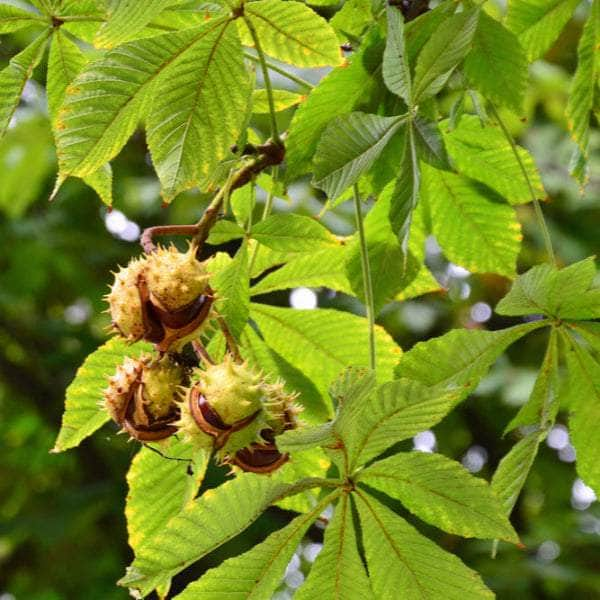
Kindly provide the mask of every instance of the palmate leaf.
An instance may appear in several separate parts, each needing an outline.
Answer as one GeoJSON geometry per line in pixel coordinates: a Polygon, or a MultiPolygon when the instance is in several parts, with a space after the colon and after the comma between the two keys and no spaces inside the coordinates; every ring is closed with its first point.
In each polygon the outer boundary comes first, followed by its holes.
{"type": "MultiPolygon", "coordinates": [[[[257,323],[266,342],[292,365],[300,370],[315,383],[321,392],[325,393],[329,385],[344,368],[353,365],[369,365],[368,338],[368,325],[366,319],[355,315],[331,309],[303,310],[277,307],[254,303],[251,306],[251,318],[257,323]],[[344,331],[344,343],[340,343],[340,331],[344,331]]],[[[377,370],[382,382],[391,379],[393,368],[401,354],[401,350],[381,327],[376,326],[377,370]]]]}
{"type": "Polygon", "coordinates": [[[492,489],[501,503],[506,515],[510,514],[524,485],[534,461],[543,435],[536,431],[529,434],[518,442],[501,460],[493,476],[491,484],[492,489]]]}
{"type": "Polygon", "coordinates": [[[250,295],[256,295],[263,294],[278,290],[290,289],[296,287],[325,287],[352,295],[352,289],[348,280],[344,266],[346,247],[342,246],[337,246],[299,256],[291,260],[279,269],[267,275],[251,288],[250,295]]]}
{"type": "Polygon", "coordinates": [[[446,19],[443,25],[434,32],[424,45],[419,54],[416,65],[412,89],[412,100],[415,104],[435,95],[443,88],[453,71],[469,52],[478,21],[479,10],[465,10],[446,19]]]}
{"type": "Polygon", "coordinates": [[[530,396],[527,402],[510,422],[506,428],[505,433],[522,426],[538,425],[541,430],[548,429],[555,420],[559,407],[558,349],[557,330],[552,327],[545,356],[530,396]]]}
{"type": "Polygon", "coordinates": [[[65,409],[60,430],[52,452],[60,452],[77,446],[84,439],[93,433],[111,418],[101,406],[102,390],[108,386],[108,377],[112,375],[125,356],[135,357],[142,353],[151,350],[152,346],[145,343],[137,343],[133,345],[129,345],[119,338],[112,338],[94,352],[88,356],[77,372],[74,379],[66,390],[65,409]]]}
{"type": "Polygon", "coordinates": [[[445,531],[465,537],[500,539],[514,542],[518,541],[518,537],[510,524],[500,503],[485,480],[473,476],[460,464],[441,455],[415,451],[406,453],[400,453],[375,463],[362,470],[357,477],[357,481],[373,487],[402,502],[404,506],[419,518],[445,531]]]}
{"type": "Polygon", "coordinates": [[[148,142],[153,162],[162,185],[164,200],[169,201],[180,192],[203,183],[220,161],[229,154],[231,145],[236,141],[242,130],[251,91],[250,82],[243,60],[242,51],[235,24],[230,21],[223,21],[219,26],[206,30],[206,34],[172,62],[157,82],[152,107],[146,119],[148,142]]]}
{"type": "Polygon", "coordinates": [[[461,399],[474,389],[487,373],[489,369],[508,346],[528,333],[547,324],[539,321],[520,325],[497,331],[492,331],[465,329],[454,329],[440,337],[417,343],[411,350],[403,355],[396,369],[396,376],[415,380],[429,386],[444,386],[452,388],[457,387],[461,388],[461,399]]]}
{"type": "Polygon", "coordinates": [[[244,473],[214,489],[205,491],[199,498],[188,504],[154,537],[142,546],[124,578],[119,581],[120,585],[137,588],[143,596],[156,588],[164,585],[177,573],[243,531],[265,511],[267,507],[285,497],[316,486],[313,480],[300,481],[295,484],[286,484],[274,479],[251,473],[244,473]]]}
{"type": "Polygon", "coordinates": [[[0,141],[5,134],[19,103],[24,86],[43,57],[51,30],[47,30],[39,35],[36,39],[17,55],[12,58],[9,63],[0,73],[0,141]]]}
{"type": "Polygon", "coordinates": [[[48,26],[48,21],[41,15],[10,4],[0,3],[0,34],[10,33],[33,25],[44,26],[48,26]]]}
{"type": "MultiPolygon", "coordinates": [[[[78,46],[58,28],[53,31],[48,62],[47,82],[46,87],[49,112],[53,123],[59,108],[63,101],[67,87],[71,84],[78,74],[83,68],[87,61],[85,56],[78,46]]],[[[96,171],[84,177],[85,183],[94,189],[106,205],[112,205],[112,171],[109,164],[105,164],[96,171]]]]}
{"type": "Polygon", "coordinates": [[[297,253],[308,252],[339,245],[338,240],[320,222],[310,217],[291,213],[272,215],[256,224],[253,228],[251,234],[259,243],[276,251],[297,253]]]}
{"type": "Polygon", "coordinates": [[[576,0],[509,0],[505,24],[507,28],[516,34],[527,53],[527,57],[530,62],[542,57],[555,41],[580,2],[576,0]]]}
{"type": "Polygon", "coordinates": [[[313,600],[317,597],[321,600],[370,600],[374,598],[366,571],[358,552],[357,543],[357,534],[354,527],[350,498],[348,494],[344,494],[337,503],[333,517],[326,529],[323,547],[312,567],[305,582],[295,594],[295,600],[313,600]]]}
{"type": "Polygon", "coordinates": [[[464,73],[473,86],[482,93],[485,97],[508,107],[517,113],[521,111],[527,82],[527,58],[524,50],[515,34],[485,12],[481,11],[471,50],[464,62],[464,73]]]}
{"type": "Polygon", "coordinates": [[[566,385],[570,396],[573,400],[570,407],[569,425],[571,439],[577,453],[576,468],[579,475],[596,493],[600,495],[600,446],[598,435],[600,428],[600,364],[591,357],[589,353],[575,342],[571,342],[571,346],[567,352],[567,381],[566,385]]]}
{"type": "MultiPolygon", "coordinates": [[[[214,19],[201,26],[124,44],[106,53],[104,57],[86,67],[69,88],[58,116],[58,152],[62,178],[72,175],[84,176],[93,172],[116,155],[133,132],[149,104],[154,84],[170,65],[176,64],[178,73],[188,61],[197,60],[207,66],[207,39],[220,42],[219,31],[226,40],[231,40],[231,25],[225,19],[214,19]]],[[[230,104],[218,105],[219,119],[223,109],[227,115],[237,105],[248,77],[244,74],[244,80],[237,82],[233,89],[222,88],[219,97],[223,101],[223,89],[235,96],[230,104]]],[[[223,156],[225,140],[232,133],[228,127],[219,126],[219,136],[204,139],[197,165],[207,144],[216,143],[216,155],[223,156]]],[[[192,94],[188,93],[185,104],[190,109],[189,103],[204,98],[205,88],[197,86],[192,94]]],[[[186,131],[186,138],[195,127],[196,112],[189,112],[190,126],[179,131],[180,136],[186,131]]],[[[190,75],[196,79],[202,71],[196,63],[190,75]]],[[[164,98],[170,90],[168,80],[160,96],[164,98]]],[[[209,166],[203,164],[196,168],[205,172],[209,166]]],[[[173,139],[169,139],[165,148],[172,148],[173,139]]],[[[155,159],[166,158],[164,150],[155,159]]],[[[171,177],[177,176],[177,171],[167,171],[171,177]]],[[[215,156],[211,156],[209,161],[214,165],[215,156]]],[[[166,163],[160,162],[160,168],[167,167],[166,163]]],[[[179,172],[180,178],[190,173],[179,172]]],[[[206,77],[216,76],[212,71],[206,77]]],[[[170,77],[171,82],[180,80],[170,77]]],[[[186,85],[179,88],[186,91],[186,85]]]]}
{"type": "Polygon", "coordinates": [[[404,20],[402,14],[396,6],[387,5],[387,10],[388,30],[385,50],[384,52],[382,70],[384,81],[389,90],[404,99],[407,105],[411,106],[411,76],[405,44],[404,33],[404,20]]]}
{"type": "Polygon", "coordinates": [[[175,0],[146,0],[142,3],[131,0],[118,0],[112,3],[111,10],[108,20],[101,26],[95,37],[94,44],[100,48],[111,48],[131,39],[167,7],[174,4],[175,0]]]}
{"type": "Polygon", "coordinates": [[[444,391],[440,389],[431,389],[417,382],[402,379],[384,384],[371,394],[368,399],[360,403],[354,403],[353,408],[343,405],[335,423],[335,431],[343,439],[347,458],[348,472],[353,472],[356,467],[369,461],[397,442],[409,438],[441,421],[456,402],[457,393],[444,391]]]}
{"type": "Polygon", "coordinates": [[[272,534],[264,541],[242,555],[224,561],[219,567],[210,570],[198,581],[190,585],[180,594],[174,597],[179,600],[194,600],[200,598],[208,600],[220,600],[225,596],[233,600],[260,600],[271,598],[280,583],[288,563],[307,530],[312,523],[326,507],[340,495],[341,489],[323,498],[310,512],[297,517],[286,526],[272,534]]]}
{"type": "Polygon", "coordinates": [[[488,272],[513,277],[516,270],[516,260],[520,250],[522,236],[521,227],[512,208],[489,197],[495,194],[483,189],[474,182],[454,173],[438,170],[423,163],[422,168],[422,199],[426,200],[431,216],[433,232],[443,249],[448,259],[472,271],[483,273],[488,272]]]}
{"type": "Polygon", "coordinates": [[[405,116],[384,117],[360,112],[354,112],[335,119],[329,124],[323,133],[317,147],[314,159],[314,184],[324,190],[331,199],[335,199],[358,180],[373,164],[391,138],[405,122],[405,116]]]}
{"type": "MultiPolygon", "coordinates": [[[[449,121],[441,122],[441,128],[448,151],[460,173],[485,184],[496,191],[512,205],[531,202],[531,194],[528,183],[517,161],[510,144],[498,128],[490,126],[483,127],[479,118],[474,115],[463,115],[457,127],[451,130],[449,121]]],[[[540,174],[530,153],[522,147],[516,148],[527,173],[528,178],[538,199],[544,198],[546,194],[542,183],[540,174]]]]}
{"type": "Polygon", "coordinates": [[[509,292],[497,305],[496,312],[503,315],[518,316],[541,313],[561,319],[594,319],[600,317],[600,288],[593,286],[596,270],[594,256],[561,269],[558,269],[548,264],[538,265],[518,277],[509,292]]]}
{"type": "MultiPolygon", "coordinates": [[[[256,31],[263,51],[279,60],[301,67],[337,66],[343,61],[336,34],[328,22],[303,3],[292,0],[259,0],[244,5],[244,20],[250,22],[256,31]]],[[[253,38],[243,25],[241,28],[244,44],[253,46],[253,38]]]]}
{"type": "Polygon", "coordinates": [[[379,600],[396,600],[401,592],[403,600],[477,600],[494,598],[494,594],[486,588],[477,573],[468,568],[455,556],[443,550],[418,532],[404,520],[374,498],[361,491],[352,495],[355,497],[363,533],[363,540],[370,580],[375,598],[379,600]]]}
{"type": "Polygon", "coordinates": [[[361,49],[351,59],[349,65],[338,67],[326,76],[321,81],[295,113],[289,128],[289,135],[286,141],[286,181],[292,181],[312,170],[312,159],[322,133],[328,124],[335,118],[350,112],[361,102],[378,83],[377,72],[381,55],[381,41],[372,35],[361,44],[361,49]]]}
{"type": "MultiPolygon", "coordinates": [[[[582,160],[587,161],[591,113],[595,107],[600,75],[600,60],[598,56],[598,48],[600,44],[600,4],[599,0],[594,0],[589,17],[585,24],[578,48],[578,64],[573,80],[571,92],[568,98],[566,113],[570,130],[573,138],[578,145],[582,160]]],[[[586,177],[582,177],[579,181],[584,182],[586,177]]]]}

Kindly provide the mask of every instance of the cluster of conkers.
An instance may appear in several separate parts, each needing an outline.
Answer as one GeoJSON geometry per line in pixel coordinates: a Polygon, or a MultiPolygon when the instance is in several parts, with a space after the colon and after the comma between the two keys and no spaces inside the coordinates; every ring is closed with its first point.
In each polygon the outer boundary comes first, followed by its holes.
{"type": "Polygon", "coordinates": [[[181,360],[180,352],[186,344],[196,339],[211,319],[217,316],[213,305],[214,295],[209,284],[208,260],[200,263],[192,246],[185,254],[171,247],[162,248],[131,262],[117,273],[107,298],[114,331],[132,343],[141,339],[155,343],[156,355],[144,354],[138,358],[126,357],[109,381],[109,385],[104,391],[104,406],[110,415],[131,437],[143,442],[159,441],[179,432],[196,448],[215,453],[220,462],[235,465],[246,471],[271,472],[286,462],[288,456],[278,451],[275,441],[277,435],[296,426],[299,409],[295,402],[296,396],[285,391],[283,384],[270,382],[234,355],[227,353],[222,362],[216,364],[206,358],[202,367],[191,368],[181,360]]]}

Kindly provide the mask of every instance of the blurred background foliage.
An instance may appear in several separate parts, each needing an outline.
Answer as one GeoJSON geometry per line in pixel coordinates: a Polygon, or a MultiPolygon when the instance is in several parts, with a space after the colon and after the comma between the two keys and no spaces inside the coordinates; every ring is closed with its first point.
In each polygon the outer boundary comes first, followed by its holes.
{"type": "MultiPolygon", "coordinates": [[[[60,423],[64,391],[84,357],[104,340],[107,321],[102,298],[115,267],[138,253],[139,230],[152,224],[194,222],[207,202],[200,194],[187,193],[166,210],[160,206],[158,184],[150,166],[143,135],[136,134],[115,162],[115,209],[109,213],[90,189],[77,180],[68,181],[53,204],[46,202],[54,183],[56,160],[46,109],[43,63],[30,84],[0,150],[0,485],[0,600],[110,599],[127,597],[127,592],[114,586],[130,559],[123,513],[127,465],[137,449],[109,425],[74,451],[59,455],[48,454],[60,423]]],[[[589,488],[576,478],[567,428],[559,425],[550,433],[512,517],[526,547],[517,550],[501,545],[496,559],[490,558],[491,544],[427,532],[481,573],[500,598],[600,598],[600,505],[589,488]]],[[[564,111],[585,9],[585,2],[552,49],[531,68],[530,90],[523,120],[506,115],[515,136],[532,151],[541,170],[549,199],[544,205],[561,263],[569,263],[598,252],[600,225],[600,130],[592,130],[590,181],[584,193],[567,173],[573,145],[567,133],[564,111]]],[[[502,437],[503,428],[530,393],[545,341],[543,333],[529,336],[509,350],[474,395],[434,430],[418,435],[412,442],[418,449],[439,451],[460,461],[473,472],[488,478],[515,440],[502,437]]],[[[428,264],[446,291],[386,307],[378,319],[404,348],[454,327],[500,328],[514,323],[493,315],[492,309],[510,283],[496,276],[474,276],[445,260],[433,239],[427,241],[428,264]]],[[[352,298],[324,290],[298,290],[261,297],[261,301],[302,307],[325,306],[362,313],[362,307],[352,298]]],[[[286,520],[285,512],[274,509],[236,540],[175,581],[175,587],[222,559],[229,550],[248,547],[286,520]]],[[[306,182],[298,183],[276,202],[276,210],[319,214],[323,201],[306,182]]],[[[526,206],[518,208],[525,235],[519,266],[524,269],[544,259],[543,248],[532,210],[526,206]]],[[[279,596],[288,599],[318,550],[322,533],[316,528],[291,564],[279,596]]],[[[327,225],[341,235],[353,231],[351,208],[344,204],[322,216],[327,225]]],[[[29,40],[29,30],[1,38],[0,68],[29,40]]],[[[208,475],[214,484],[224,475],[216,468],[208,475]]],[[[322,73],[314,71],[301,74],[316,82],[322,73]]],[[[258,118],[253,125],[260,131],[267,124],[258,118]]],[[[257,211],[265,195],[259,187],[257,211]]],[[[289,120],[292,111],[283,112],[280,119],[289,120]]],[[[284,87],[286,81],[275,79],[276,86],[284,87]]],[[[452,105],[452,94],[442,101],[452,105]]]]}

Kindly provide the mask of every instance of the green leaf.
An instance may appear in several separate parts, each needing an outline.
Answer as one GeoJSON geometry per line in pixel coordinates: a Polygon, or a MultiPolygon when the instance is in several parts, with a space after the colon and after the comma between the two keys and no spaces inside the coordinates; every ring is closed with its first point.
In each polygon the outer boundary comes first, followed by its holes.
{"type": "Polygon", "coordinates": [[[505,24],[507,28],[517,35],[527,53],[527,57],[530,62],[542,57],[557,39],[565,25],[579,4],[579,0],[509,0],[505,24]]]}
{"type": "Polygon", "coordinates": [[[325,287],[352,295],[352,289],[345,272],[344,261],[347,250],[345,246],[337,246],[314,252],[294,258],[277,270],[267,275],[251,288],[250,295],[256,295],[263,294],[278,290],[283,290],[298,287],[325,287]]]}
{"type": "Polygon", "coordinates": [[[561,319],[592,319],[600,317],[600,288],[592,287],[596,272],[594,256],[559,270],[549,264],[537,265],[516,279],[510,291],[497,305],[496,312],[503,315],[518,316],[533,314],[544,314],[561,319]]]}
{"type": "MultiPolygon", "coordinates": [[[[372,24],[373,20],[372,3],[368,0],[346,0],[340,10],[338,10],[330,21],[330,25],[338,32],[338,37],[341,41],[352,40],[359,40],[362,36],[367,28],[372,24]]],[[[317,3],[312,0],[310,4],[317,5],[317,3]]],[[[336,5],[338,2],[334,0],[332,4],[336,5]]]]}
{"type": "MultiPolygon", "coordinates": [[[[263,51],[279,60],[301,67],[338,66],[342,60],[342,54],[334,31],[324,19],[303,3],[292,0],[260,0],[244,5],[244,20],[249,21],[256,31],[263,51]]],[[[253,46],[253,38],[242,27],[243,44],[253,46]]]]}
{"type": "Polygon", "coordinates": [[[477,28],[473,40],[473,48],[466,58],[464,64],[464,72],[469,82],[487,98],[493,101],[505,105],[518,114],[521,110],[527,83],[527,58],[524,50],[515,34],[485,12],[481,11],[477,28]]]}
{"type": "Polygon", "coordinates": [[[396,443],[409,438],[441,421],[456,402],[457,392],[444,392],[440,389],[431,389],[417,382],[403,379],[382,385],[367,401],[360,403],[355,402],[351,408],[345,410],[343,405],[335,425],[335,430],[343,440],[346,450],[349,472],[352,473],[356,467],[371,460],[396,443]]]}
{"type": "Polygon", "coordinates": [[[556,330],[552,327],[545,356],[529,399],[510,422],[506,428],[505,433],[521,426],[537,425],[542,429],[548,429],[555,420],[559,407],[558,355],[557,335],[556,330]]]}
{"type": "Polygon", "coordinates": [[[49,34],[46,30],[17,55],[10,59],[9,63],[0,73],[0,141],[5,134],[19,103],[22,92],[26,83],[41,60],[45,51],[49,34]]]}
{"type": "Polygon", "coordinates": [[[574,323],[567,323],[568,327],[573,330],[586,340],[586,341],[596,353],[600,353],[600,323],[596,322],[578,322],[574,323]]]}
{"type": "Polygon", "coordinates": [[[249,280],[247,244],[243,243],[232,261],[210,281],[217,296],[217,309],[224,318],[233,336],[238,339],[246,325],[249,314],[249,280]]]}
{"type": "MultiPolygon", "coordinates": [[[[229,202],[237,223],[243,233],[243,228],[247,227],[251,220],[255,205],[256,195],[256,190],[255,186],[249,185],[248,185],[235,189],[229,198],[229,202]]],[[[220,224],[218,221],[216,225],[220,224]]]]}
{"type": "Polygon", "coordinates": [[[422,196],[426,201],[430,211],[434,234],[448,259],[474,272],[487,273],[495,273],[509,277],[514,276],[516,269],[516,260],[520,251],[522,235],[520,225],[512,208],[489,198],[490,194],[473,182],[459,175],[435,169],[423,163],[422,168],[422,196]]]}
{"type": "Polygon", "coordinates": [[[289,128],[289,135],[286,141],[286,181],[293,181],[312,170],[312,159],[322,133],[328,124],[335,118],[350,112],[356,108],[359,103],[378,82],[376,70],[379,66],[380,53],[376,50],[380,40],[372,37],[365,40],[361,46],[361,50],[353,56],[348,66],[338,67],[324,77],[295,113],[289,128]]]}
{"type": "Polygon", "coordinates": [[[108,20],[102,25],[96,34],[94,41],[95,46],[101,48],[112,48],[127,41],[134,39],[138,33],[166,8],[173,4],[173,0],[146,0],[142,3],[131,0],[117,0],[112,3],[108,20]]]}
{"type": "Polygon", "coordinates": [[[199,598],[210,600],[220,600],[225,596],[234,600],[260,600],[271,598],[282,580],[286,567],[298,545],[311,524],[319,515],[342,491],[335,491],[322,500],[309,512],[297,517],[286,526],[272,534],[264,541],[243,554],[225,561],[218,567],[210,570],[198,581],[191,584],[180,594],[174,597],[178,600],[195,600],[199,598]]]}
{"type": "Polygon", "coordinates": [[[333,430],[333,422],[328,422],[322,425],[304,427],[294,430],[287,431],[277,437],[277,447],[283,452],[298,452],[316,447],[328,446],[334,443],[336,439],[333,430]]]}
{"type": "Polygon", "coordinates": [[[402,14],[396,6],[387,5],[387,12],[388,30],[385,51],[384,51],[382,71],[384,81],[389,90],[404,99],[407,105],[411,106],[411,75],[406,52],[404,33],[404,20],[402,14]]]}
{"type": "Polygon", "coordinates": [[[436,94],[443,88],[453,71],[469,52],[477,25],[479,14],[479,10],[467,10],[449,17],[443,23],[431,36],[424,45],[417,59],[413,81],[413,103],[416,104],[436,94]]]}
{"type": "Polygon", "coordinates": [[[351,412],[365,402],[368,396],[374,392],[376,388],[376,379],[375,374],[370,368],[352,366],[343,370],[332,383],[329,388],[329,394],[336,403],[338,408],[339,413],[351,412]]]}
{"type": "Polygon", "coordinates": [[[408,250],[413,214],[416,209],[419,200],[421,187],[421,174],[416,145],[414,127],[411,122],[407,128],[407,134],[401,159],[400,170],[391,196],[389,217],[394,232],[396,232],[402,248],[405,252],[408,250]]]}
{"type": "Polygon", "coordinates": [[[404,600],[431,600],[435,598],[447,600],[477,600],[494,598],[494,594],[487,589],[477,574],[465,566],[459,558],[443,550],[419,533],[403,519],[372,497],[360,492],[355,496],[363,532],[363,540],[369,573],[374,595],[378,600],[397,600],[400,589],[404,600]]]}
{"type": "Polygon", "coordinates": [[[409,64],[413,66],[419,54],[423,47],[442,24],[446,25],[447,19],[456,11],[456,6],[451,3],[442,2],[435,8],[426,12],[417,18],[405,24],[405,31],[406,47],[409,64]]]}
{"type": "MultiPolygon", "coordinates": [[[[205,57],[207,39],[214,41],[215,36],[228,30],[227,22],[222,19],[215,19],[201,26],[124,44],[106,53],[104,57],[90,64],[67,90],[65,100],[59,112],[57,125],[59,132],[57,143],[62,176],[84,176],[94,172],[117,154],[131,135],[148,107],[154,84],[170,65],[177,64],[180,70],[184,61],[197,59],[199,54],[205,57]],[[112,82],[110,86],[104,84],[108,81],[112,82]]],[[[194,76],[201,71],[197,68],[190,71],[194,76]]],[[[196,95],[188,94],[188,101],[196,95]]],[[[180,91],[185,91],[187,87],[182,85],[180,91]]],[[[238,93],[237,88],[230,93],[238,93]]]]}
{"type": "Polygon", "coordinates": [[[366,571],[358,552],[357,543],[357,534],[354,527],[353,518],[349,495],[344,494],[336,505],[333,517],[326,529],[323,547],[316,559],[304,584],[295,594],[295,600],[313,600],[317,597],[321,600],[370,600],[374,598],[366,571]]]}
{"type": "Polygon", "coordinates": [[[146,119],[148,142],[153,162],[161,182],[163,198],[168,202],[182,191],[202,185],[220,161],[229,154],[231,145],[235,143],[243,128],[251,89],[235,24],[227,20],[216,24],[209,21],[203,28],[205,34],[171,62],[156,83],[153,105],[146,119]]]}
{"type": "Polygon", "coordinates": [[[324,190],[331,199],[335,199],[371,167],[390,139],[406,121],[404,116],[385,117],[357,112],[335,118],[326,128],[319,142],[314,159],[314,184],[324,190]]]}
{"type": "Polygon", "coordinates": [[[305,252],[313,252],[320,249],[338,245],[339,243],[333,235],[319,222],[311,217],[291,213],[272,215],[254,225],[251,234],[258,242],[276,251],[300,253],[305,252]]]}
{"type": "Polygon", "coordinates": [[[82,69],[86,62],[86,59],[79,46],[69,39],[60,29],[56,29],[53,33],[51,43],[48,62],[47,89],[48,105],[51,118],[54,118],[64,98],[66,89],[82,69]]]}
{"type": "Polygon", "coordinates": [[[253,473],[244,473],[214,489],[205,491],[199,498],[188,504],[154,537],[142,546],[124,578],[119,581],[120,585],[136,588],[144,595],[169,581],[174,575],[234,537],[256,520],[271,504],[284,497],[314,486],[314,481],[305,481],[290,485],[253,473]]]}
{"type": "MultiPolygon", "coordinates": [[[[420,267],[415,277],[411,283],[396,296],[396,301],[402,301],[428,293],[433,292],[440,291],[442,287],[425,264],[425,244],[427,235],[424,223],[423,205],[418,205],[412,214],[408,250],[420,263],[420,267]]],[[[380,202],[386,192],[385,189],[379,200],[380,202]]]]}
{"type": "MultiPolygon", "coordinates": [[[[192,499],[201,481],[204,469],[200,469],[200,477],[188,474],[192,451],[190,446],[172,437],[167,444],[162,445],[158,451],[150,447],[142,447],[132,461],[127,476],[127,481],[129,490],[125,510],[130,546],[135,554],[164,528],[170,519],[180,512],[186,503],[192,499]]],[[[205,467],[208,461],[208,456],[203,454],[205,467]]]]}
{"type": "Polygon", "coordinates": [[[472,476],[462,465],[441,455],[414,451],[394,455],[371,465],[359,473],[357,480],[377,489],[398,500],[417,517],[445,531],[465,537],[496,538],[517,543],[518,539],[499,502],[485,480],[472,476]]]}
{"type": "MultiPolygon", "coordinates": [[[[451,129],[449,121],[444,121],[441,126],[447,148],[458,170],[462,174],[485,184],[496,191],[512,205],[531,202],[531,194],[528,183],[517,161],[510,144],[498,128],[491,126],[483,127],[478,117],[474,115],[464,115],[456,128],[451,129]]],[[[546,195],[539,172],[531,155],[527,150],[519,146],[517,150],[537,198],[542,200],[546,195]]]]}
{"type": "MultiPolygon", "coordinates": [[[[600,59],[598,59],[598,49],[600,45],[600,4],[599,0],[594,0],[589,17],[585,24],[578,46],[578,62],[576,71],[573,79],[571,92],[568,97],[566,112],[569,129],[574,140],[578,145],[582,160],[587,162],[590,131],[590,118],[596,104],[598,96],[598,79],[600,75],[600,59]]],[[[583,179],[579,182],[584,183],[583,179]]]]}
{"type": "MultiPolygon", "coordinates": [[[[389,217],[391,199],[391,195],[384,190],[375,205],[369,212],[364,223],[367,250],[374,295],[374,306],[376,315],[386,303],[394,299],[399,292],[407,287],[416,276],[418,269],[417,261],[412,257],[408,261],[398,241],[397,237],[393,232],[389,217]]],[[[355,235],[354,240],[348,245],[346,263],[346,272],[353,289],[358,297],[364,300],[364,282],[362,273],[361,250],[359,241],[355,235]]],[[[387,190],[391,191],[393,187],[388,186],[387,190]]]]}
{"type": "Polygon", "coordinates": [[[9,4],[0,3],[0,34],[7,34],[33,25],[48,26],[48,21],[38,14],[9,4]]]}
{"type": "Polygon", "coordinates": [[[72,382],[66,390],[65,411],[63,415],[61,428],[52,452],[60,452],[78,446],[81,441],[93,433],[111,418],[102,407],[101,402],[103,398],[102,392],[108,386],[108,377],[113,374],[117,366],[121,364],[125,356],[135,357],[142,353],[151,350],[151,345],[144,343],[137,343],[131,346],[118,338],[112,338],[87,357],[77,372],[72,382]]]}
{"type": "Polygon", "coordinates": [[[417,343],[411,350],[403,355],[396,370],[396,376],[411,379],[430,386],[462,387],[461,400],[473,390],[483,378],[496,360],[510,344],[532,331],[548,324],[540,321],[520,325],[497,331],[490,331],[471,329],[454,329],[440,337],[417,343]]]}
{"type": "Polygon", "coordinates": [[[600,364],[593,359],[587,351],[576,343],[572,343],[572,348],[567,351],[567,381],[566,385],[574,401],[570,408],[569,424],[570,436],[577,455],[576,466],[577,472],[587,485],[593,488],[596,493],[600,495],[600,444],[598,440],[598,432],[600,428],[600,364]]]}
{"type": "Polygon", "coordinates": [[[493,491],[502,504],[505,514],[510,514],[525,483],[536,456],[542,436],[537,432],[533,432],[522,439],[502,458],[492,478],[491,486],[493,491]]]}
{"type": "Polygon", "coordinates": [[[437,123],[422,117],[416,116],[412,121],[415,145],[419,159],[424,161],[433,166],[440,169],[449,170],[450,166],[443,139],[437,123]]]}
{"type": "Polygon", "coordinates": [[[243,333],[241,350],[243,357],[256,367],[268,374],[273,378],[283,381],[287,392],[300,394],[297,401],[303,408],[302,420],[311,423],[320,423],[331,416],[331,408],[313,382],[301,371],[293,366],[264,342],[252,328],[248,327],[243,333]]]}
{"type": "MultiPolygon", "coordinates": [[[[59,108],[63,102],[67,88],[81,71],[88,60],[79,47],[64,34],[60,29],[55,29],[52,36],[48,62],[47,85],[47,92],[49,112],[54,126],[56,125],[55,119],[59,108]]],[[[112,171],[110,165],[107,163],[96,171],[84,177],[85,183],[95,190],[101,199],[106,205],[111,206],[113,201],[112,192],[112,171]]]]}
{"type": "MultiPolygon", "coordinates": [[[[298,104],[304,100],[305,96],[291,91],[274,89],[272,91],[275,109],[277,111],[282,111],[298,104]]],[[[252,99],[252,112],[259,114],[267,114],[270,110],[267,91],[266,89],[258,89],[253,92],[252,99]]]]}
{"type": "Polygon", "coordinates": [[[206,242],[212,245],[220,245],[236,239],[240,239],[244,237],[245,233],[243,228],[234,222],[222,219],[216,222],[214,226],[211,228],[209,237],[206,242]]]}
{"type": "Polygon", "coordinates": [[[109,163],[107,163],[96,171],[82,178],[84,182],[96,192],[104,204],[108,206],[112,206],[113,200],[113,180],[112,169],[109,163]]]}
{"type": "MultiPolygon", "coordinates": [[[[302,371],[324,393],[341,370],[352,365],[369,365],[368,326],[366,319],[352,314],[330,309],[308,310],[298,310],[253,303],[251,307],[251,317],[256,321],[267,344],[295,367],[302,371]],[[344,344],[340,343],[340,332],[344,332],[344,344]]],[[[376,326],[377,365],[378,378],[384,381],[391,379],[393,368],[401,354],[401,350],[383,328],[376,326]]]]}

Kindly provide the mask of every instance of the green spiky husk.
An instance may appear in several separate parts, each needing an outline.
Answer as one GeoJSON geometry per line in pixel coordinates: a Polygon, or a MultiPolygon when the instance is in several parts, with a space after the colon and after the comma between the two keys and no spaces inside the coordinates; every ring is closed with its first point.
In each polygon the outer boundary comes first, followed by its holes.
{"type": "Polygon", "coordinates": [[[119,334],[131,342],[135,342],[143,337],[145,330],[142,314],[142,309],[139,291],[137,285],[140,274],[144,271],[146,264],[146,258],[131,260],[127,267],[123,267],[116,273],[114,282],[106,298],[109,304],[109,310],[113,326],[119,334]]]}
{"type": "Polygon", "coordinates": [[[206,264],[197,260],[195,255],[196,251],[191,247],[186,253],[181,253],[173,246],[161,247],[147,257],[145,276],[149,291],[154,301],[167,311],[176,311],[188,305],[194,301],[207,290],[210,276],[206,269],[206,264]]]}

